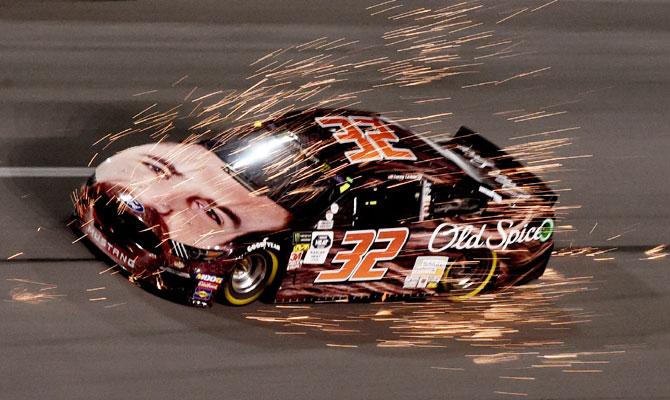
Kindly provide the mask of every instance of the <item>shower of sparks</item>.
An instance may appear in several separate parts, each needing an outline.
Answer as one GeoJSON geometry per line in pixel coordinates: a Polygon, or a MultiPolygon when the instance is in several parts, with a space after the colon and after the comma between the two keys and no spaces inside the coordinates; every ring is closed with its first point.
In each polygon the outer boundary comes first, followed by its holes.
{"type": "MultiPolygon", "coordinates": [[[[367,7],[371,17],[385,19],[392,27],[381,35],[381,45],[369,47],[354,38],[322,37],[271,51],[249,63],[248,86],[242,89],[204,91],[196,86],[184,87],[184,103],[164,111],[155,102],[133,116],[131,128],[107,134],[93,145],[105,148],[131,135],[145,135],[158,143],[168,139],[174,132],[177,120],[188,120],[190,125],[184,143],[193,143],[208,138],[228,140],[247,126],[278,117],[291,110],[324,107],[356,107],[367,96],[385,96],[388,88],[409,88],[480,74],[487,64],[504,57],[524,54],[523,41],[497,35],[490,25],[477,20],[478,12],[485,8],[482,2],[464,2],[437,8],[412,8],[391,0],[367,7]],[[351,79],[362,79],[367,83],[354,90],[345,88],[351,79]]],[[[485,294],[459,305],[439,299],[425,303],[382,303],[372,314],[330,315],[311,306],[281,306],[248,314],[247,319],[280,327],[276,335],[305,335],[314,331],[340,338],[366,336],[366,324],[384,324],[388,326],[387,336],[375,339],[379,348],[444,347],[455,341],[467,343],[476,348],[496,350],[491,354],[479,354],[471,357],[474,364],[502,363],[536,356],[564,345],[561,339],[521,340],[518,332],[533,330],[564,332],[596,317],[587,311],[556,307],[556,300],[566,295],[590,290],[591,277],[565,278],[549,268],[540,284],[510,288],[503,293],[485,294]]],[[[574,138],[561,136],[572,134],[581,128],[572,126],[547,130],[535,129],[528,133],[509,135],[515,143],[502,149],[527,165],[514,173],[530,172],[546,177],[562,169],[564,162],[592,156],[560,153],[571,147],[574,138]]],[[[456,93],[438,97],[403,97],[410,109],[385,113],[399,122],[409,123],[423,135],[435,140],[451,136],[441,128],[442,121],[454,115],[447,110],[431,114],[415,108],[456,98],[456,93]]],[[[567,112],[551,106],[528,110],[520,108],[495,113],[509,124],[532,128],[534,123],[556,120],[567,112]]],[[[524,79],[536,79],[551,72],[551,67],[541,65],[531,69],[509,72],[507,76],[491,77],[461,86],[466,89],[492,85],[512,85],[524,79]]],[[[615,248],[569,248],[555,251],[555,256],[587,256],[596,261],[609,261],[615,248]]],[[[556,2],[550,1],[504,13],[494,26],[539,10],[556,2]]],[[[580,206],[561,204],[554,208],[559,220],[580,206]]],[[[650,259],[667,255],[663,245],[646,254],[650,259]]],[[[573,232],[575,227],[558,223],[556,232],[573,232]]],[[[354,347],[358,345],[336,340],[328,347],[354,347]]],[[[173,82],[172,87],[180,86],[189,76],[185,75],[173,82]]],[[[164,155],[168,160],[184,157],[180,152],[164,155]]],[[[127,192],[135,197],[139,193],[135,187],[127,187],[127,192]]],[[[570,188],[556,187],[557,195],[570,188]]],[[[526,379],[522,377],[506,376],[500,379],[526,379]]],[[[202,239],[212,235],[214,231],[202,234],[202,239]]],[[[134,96],[155,93],[151,90],[134,96]]],[[[560,181],[550,181],[559,187],[560,181]]]]}
{"type": "MultiPolygon", "coordinates": [[[[367,6],[368,14],[390,26],[381,36],[379,43],[363,43],[355,38],[323,36],[273,50],[250,62],[246,88],[239,89],[213,89],[206,91],[196,86],[183,84],[189,77],[185,73],[170,85],[175,90],[183,90],[184,102],[166,110],[153,101],[133,116],[131,126],[117,132],[109,132],[92,145],[103,149],[96,151],[88,164],[92,164],[101,151],[131,136],[142,135],[160,144],[175,134],[178,120],[189,121],[184,144],[195,143],[204,139],[230,140],[250,126],[261,126],[263,122],[297,109],[310,110],[321,107],[343,108],[359,106],[369,96],[387,96],[388,87],[404,90],[441,81],[458,79],[482,72],[486,65],[504,57],[524,53],[526,41],[497,35],[495,26],[523,14],[536,11],[553,3],[541,2],[521,9],[501,10],[502,19],[487,22],[480,19],[480,13],[489,7],[485,1],[463,2],[431,8],[406,6],[395,1],[387,1],[367,6]],[[364,82],[355,91],[348,86],[353,79],[364,82]]],[[[581,128],[567,127],[520,135],[509,135],[517,142],[502,149],[528,166],[505,172],[514,174],[530,172],[545,178],[562,169],[564,164],[572,160],[592,156],[564,154],[574,140],[570,137],[560,137],[581,128]]],[[[422,108],[431,104],[455,99],[458,93],[456,88],[452,96],[420,96],[410,92],[398,98],[409,108],[383,112],[397,122],[410,124],[422,136],[438,141],[448,139],[453,134],[443,129],[444,120],[454,116],[449,110],[429,113],[422,108]]],[[[509,123],[532,127],[533,123],[565,115],[566,111],[554,109],[561,103],[529,110],[521,108],[494,113],[509,123]]],[[[512,71],[473,86],[513,84],[524,79],[535,79],[550,72],[551,66],[538,66],[527,70],[512,71]]],[[[130,196],[139,197],[149,181],[123,187],[130,196]]],[[[561,204],[553,208],[560,220],[578,205],[561,204]]],[[[165,155],[167,161],[183,160],[183,148],[165,155]]],[[[562,187],[559,180],[548,180],[557,195],[571,189],[562,187]]],[[[160,247],[172,236],[179,236],[179,229],[159,236],[160,247]]],[[[573,232],[575,228],[557,223],[557,233],[573,232]]],[[[211,231],[201,235],[199,242],[207,239],[218,232],[211,231]]],[[[147,90],[133,96],[151,95],[158,90],[147,90]]],[[[296,178],[310,172],[297,167],[296,178]]],[[[291,169],[288,164],[276,173],[281,174],[291,169]]],[[[74,193],[73,199],[80,202],[82,194],[74,193]]],[[[598,261],[609,260],[609,256],[592,258],[598,261]]],[[[158,230],[157,226],[145,228],[147,232],[158,230]]],[[[255,194],[261,194],[270,188],[261,188],[255,194]]],[[[120,205],[118,212],[123,213],[125,206],[120,205]]],[[[95,203],[98,199],[82,199],[95,203]]],[[[74,241],[84,240],[85,234],[74,241]]],[[[226,199],[212,199],[222,203],[226,199]]]]}
{"type": "Polygon", "coordinates": [[[645,251],[644,253],[646,257],[639,259],[642,260],[656,260],[661,259],[667,257],[669,253],[668,253],[666,245],[659,245],[655,247],[645,251]]]}
{"type": "MultiPolygon", "coordinates": [[[[155,102],[133,115],[130,128],[107,133],[92,145],[103,150],[131,136],[141,135],[158,143],[169,140],[177,131],[177,121],[188,121],[186,144],[208,139],[232,140],[248,126],[262,127],[264,122],[298,109],[365,107],[365,99],[371,96],[398,98],[398,106],[383,113],[396,121],[409,124],[423,136],[439,142],[453,135],[442,126],[454,115],[447,109],[428,112],[425,107],[449,105],[458,100],[459,90],[466,92],[502,85],[513,87],[527,80],[539,80],[552,73],[551,66],[538,65],[522,70],[508,70],[504,76],[488,76],[485,69],[489,64],[507,58],[529,54],[524,40],[498,36],[494,28],[555,4],[555,0],[501,12],[503,18],[488,24],[478,20],[478,12],[486,9],[484,2],[462,2],[438,8],[411,7],[389,0],[367,7],[370,17],[382,19],[390,29],[382,34],[379,44],[363,43],[355,38],[325,36],[273,50],[250,62],[245,88],[239,89],[204,89],[193,84],[185,74],[170,85],[183,96],[183,103],[166,110],[155,102]],[[435,97],[417,94],[413,88],[448,81],[452,91],[435,97]],[[397,96],[388,89],[406,91],[404,96],[397,96]],[[363,82],[354,91],[350,86],[352,81],[363,82]]],[[[278,305],[245,313],[245,318],[257,324],[276,327],[273,334],[299,338],[309,335],[325,336],[324,346],[335,349],[356,349],[360,340],[366,339],[380,349],[441,348],[465,344],[474,350],[466,358],[474,367],[513,363],[526,365],[524,371],[508,372],[498,378],[504,381],[532,382],[535,368],[570,374],[598,374],[609,360],[624,351],[566,353],[566,336],[599,316],[584,309],[558,305],[562,298],[597,289],[591,276],[566,277],[549,267],[540,283],[508,288],[504,292],[483,294],[461,303],[455,303],[439,297],[426,302],[381,302],[365,308],[339,308],[334,313],[315,305],[278,305]]],[[[502,149],[527,165],[508,172],[537,174],[554,187],[560,203],[553,207],[559,222],[580,206],[560,202],[560,195],[570,189],[552,175],[565,169],[565,164],[593,156],[589,154],[569,154],[581,126],[559,125],[568,112],[560,107],[564,103],[547,106],[513,105],[492,114],[510,129],[509,139],[512,143],[502,149]]],[[[616,247],[571,247],[554,250],[553,257],[580,257],[597,262],[615,261],[616,247]]],[[[17,288],[15,301],[38,302],[51,299],[45,289],[36,293],[17,288]]],[[[644,260],[662,259],[668,255],[667,245],[659,245],[646,251],[644,260]]],[[[575,226],[557,222],[557,235],[576,231],[575,226]]],[[[495,391],[499,396],[526,397],[526,391],[495,391]]],[[[112,309],[126,303],[107,304],[105,296],[88,299],[112,309]]],[[[437,365],[430,369],[457,373],[467,369],[437,365]]],[[[179,150],[164,156],[168,161],[185,157],[179,150]]],[[[125,188],[129,195],[136,196],[142,192],[133,186],[125,188]]],[[[120,273],[116,265],[99,273],[120,273]]],[[[106,287],[85,289],[95,296],[106,287]]],[[[163,233],[161,245],[177,230],[163,233]]],[[[133,96],[153,95],[158,90],[149,90],[133,96]]],[[[610,241],[620,238],[626,231],[608,237],[610,241]]],[[[201,235],[201,241],[216,233],[211,231],[201,235]]],[[[90,166],[99,154],[97,150],[90,160],[90,166]]],[[[128,279],[134,283],[138,278],[131,275],[128,279]]],[[[588,234],[594,234],[597,221],[588,234]]]]}
{"type": "MultiPolygon", "coordinates": [[[[613,358],[625,354],[626,350],[604,348],[600,351],[570,351],[567,340],[571,332],[599,315],[577,307],[565,307],[562,300],[597,288],[591,276],[568,278],[549,268],[540,282],[536,284],[510,288],[503,292],[483,295],[461,303],[454,303],[439,297],[423,302],[399,303],[377,303],[360,310],[356,308],[332,310],[313,305],[277,305],[271,308],[263,306],[252,312],[245,313],[245,317],[260,324],[276,326],[276,335],[320,336],[327,348],[356,348],[362,343],[375,342],[379,349],[418,348],[441,348],[467,344],[474,352],[465,356],[475,366],[514,364],[515,372],[499,376],[500,380],[521,385],[530,384],[526,389],[532,389],[532,383],[538,379],[531,372],[535,369],[562,374],[585,374],[602,373],[613,358]]],[[[444,365],[432,365],[430,369],[447,373],[459,373],[467,368],[444,365]]],[[[501,389],[495,393],[513,395],[525,395],[528,390],[509,392],[501,389]]],[[[572,254],[589,255],[594,249],[574,249],[572,254]]]]}
{"type": "MultiPolygon", "coordinates": [[[[135,115],[133,127],[117,133],[108,134],[104,139],[108,145],[132,134],[145,134],[157,141],[165,139],[174,129],[176,120],[187,115],[199,120],[190,126],[193,132],[187,141],[196,141],[202,138],[200,131],[207,130],[210,136],[225,135],[218,127],[228,124],[243,124],[250,120],[269,119],[296,108],[308,109],[318,107],[351,107],[360,103],[357,96],[373,91],[377,92],[391,86],[412,87],[477,72],[483,63],[474,61],[481,57],[489,58],[507,54],[523,42],[496,38],[495,30],[487,28],[487,24],[476,20],[478,12],[486,7],[481,2],[464,2],[437,8],[413,8],[390,0],[366,7],[372,17],[391,21],[394,27],[382,34],[383,46],[377,46],[378,56],[371,56],[370,46],[359,47],[360,41],[343,37],[331,38],[325,36],[302,43],[271,51],[249,64],[252,70],[247,78],[250,82],[248,88],[239,90],[217,90],[195,96],[196,86],[186,93],[184,100],[193,106],[179,106],[167,111],[159,110],[155,102],[135,115]],[[348,82],[354,74],[368,78],[369,86],[353,92],[344,90],[341,84],[348,82]],[[503,49],[492,55],[490,49],[504,44],[503,49]]],[[[549,66],[529,71],[520,71],[511,76],[492,81],[495,85],[547,71],[549,66]]],[[[417,99],[415,105],[445,100],[451,97],[417,99]]],[[[188,78],[187,74],[172,83],[173,88],[188,78]]],[[[563,112],[545,113],[536,118],[556,115],[563,112]]],[[[147,90],[134,96],[151,94],[157,90],[147,90]]],[[[548,5],[540,3],[532,12],[548,5]]],[[[436,119],[438,115],[430,117],[422,116],[415,118],[436,119]]],[[[434,123],[427,120],[426,125],[434,123]]]]}
{"type": "Polygon", "coordinates": [[[592,276],[567,278],[549,269],[539,284],[508,288],[505,292],[481,295],[462,303],[454,303],[440,297],[427,302],[393,303],[378,303],[377,309],[371,312],[367,308],[361,315],[351,311],[343,316],[341,309],[331,314],[320,308],[307,305],[295,308],[279,305],[270,310],[262,309],[244,315],[247,319],[278,326],[284,334],[295,329],[300,332],[311,331],[338,337],[370,335],[377,325],[387,326],[387,333],[375,339],[378,347],[443,347],[454,341],[469,343],[474,347],[500,350],[494,354],[473,356],[473,363],[482,364],[506,362],[519,359],[522,354],[539,354],[538,352],[524,353],[519,350],[526,348],[544,348],[553,349],[561,346],[563,342],[558,339],[545,339],[538,341],[527,341],[515,339],[521,331],[529,331],[563,325],[567,328],[597,316],[579,309],[565,309],[555,305],[559,299],[592,289],[592,276]]]}
{"type": "Polygon", "coordinates": [[[6,281],[18,282],[22,284],[10,290],[9,295],[11,300],[6,300],[4,301],[17,302],[31,304],[39,304],[55,300],[66,295],[60,294],[56,294],[52,291],[58,287],[56,285],[17,278],[11,278],[6,281]]]}

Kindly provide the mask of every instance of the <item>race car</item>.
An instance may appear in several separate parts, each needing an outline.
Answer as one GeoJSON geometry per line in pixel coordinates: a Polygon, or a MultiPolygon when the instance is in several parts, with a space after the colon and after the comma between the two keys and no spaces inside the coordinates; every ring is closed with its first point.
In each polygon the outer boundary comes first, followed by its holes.
{"type": "Polygon", "coordinates": [[[439,141],[412,132],[380,114],[346,109],[296,110],[273,119],[225,131],[208,140],[147,144],[123,150],[102,162],[75,197],[75,223],[88,241],[137,281],[178,296],[193,305],[208,306],[218,300],[233,305],[245,305],[260,299],[277,302],[424,298],[438,294],[462,301],[484,291],[527,282],[542,275],[552,252],[556,197],[546,184],[515,159],[467,127],[439,141]]]}

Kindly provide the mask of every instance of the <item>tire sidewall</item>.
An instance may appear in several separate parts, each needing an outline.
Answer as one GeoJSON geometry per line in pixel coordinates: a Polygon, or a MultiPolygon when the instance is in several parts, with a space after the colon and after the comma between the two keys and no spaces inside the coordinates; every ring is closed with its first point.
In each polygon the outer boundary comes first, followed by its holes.
{"type": "Polygon", "coordinates": [[[279,274],[279,255],[271,249],[261,249],[245,254],[242,258],[254,255],[260,255],[265,259],[268,269],[264,278],[258,288],[248,293],[239,293],[234,290],[232,286],[232,278],[233,270],[225,277],[222,289],[223,299],[226,303],[235,306],[241,306],[249,304],[264,297],[265,294],[270,291],[276,281],[279,274]]]}

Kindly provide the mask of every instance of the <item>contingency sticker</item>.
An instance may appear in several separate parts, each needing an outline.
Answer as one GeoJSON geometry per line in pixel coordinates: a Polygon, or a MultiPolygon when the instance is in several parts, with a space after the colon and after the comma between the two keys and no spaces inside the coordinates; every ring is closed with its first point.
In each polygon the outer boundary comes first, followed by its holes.
{"type": "Polygon", "coordinates": [[[302,244],[298,244],[294,245],[293,250],[290,256],[287,268],[288,271],[294,270],[299,268],[301,264],[303,255],[310,247],[309,243],[304,243],[302,244]]]}
{"type": "Polygon", "coordinates": [[[317,229],[322,230],[328,230],[333,228],[333,221],[332,219],[330,220],[319,220],[317,224],[317,229]]]}
{"type": "Polygon", "coordinates": [[[415,264],[410,274],[406,278],[404,282],[403,288],[408,289],[422,289],[427,288],[431,289],[435,288],[440,281],[445,271],[449,258],[441,256],[420,256],[416,258],[415,264]]]}
{"type": "Polygon", "coordinates": [[[198,284],[194,292],[193,297],[194,300],[203,301],[209,301],[217,290],[222,282],[222,278],[212,275],[198,273],[196,277],[198,284]]]}
{"type": "Polygon", "coordinates": [[[203,301],[209,301],[214,293],[218,290],[219,285],[218,283],[201,280],[198,284],[194,292],[193,297],[194,300],[203,301]]]}
{"type": "Polygon", "coordinates": [[[309,250],[307,250],[303,264],[324,264],[333,243],[333,231],[325,232],[321,232],[312,232],[312,236],[309,250]]]}

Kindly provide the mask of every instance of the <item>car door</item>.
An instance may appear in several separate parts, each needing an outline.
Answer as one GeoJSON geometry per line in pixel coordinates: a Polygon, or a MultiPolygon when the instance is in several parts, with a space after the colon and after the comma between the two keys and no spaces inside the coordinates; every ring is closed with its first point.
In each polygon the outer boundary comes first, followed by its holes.
{"type": "Polygon", "coordinates": [[[403,289],[405,279],[411,269],[414,258],[411,249],[411,228],[421,217],[424,181],[418,176],[407,177],[402,179],[375,179],[361,182],[355,187],[347,190],[321,212],[312,230],[295,232],[293,236],[293,251],[290,258],[286,276],[278,295],[281,300],[304,300],[308,298],[346,298],[369,297],[378,294],[403,295],[412,293],[415,288],[403,289]]]}

